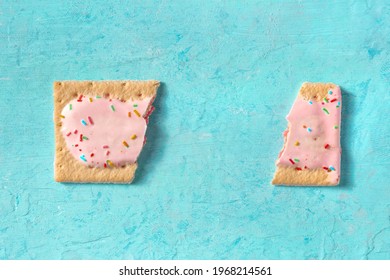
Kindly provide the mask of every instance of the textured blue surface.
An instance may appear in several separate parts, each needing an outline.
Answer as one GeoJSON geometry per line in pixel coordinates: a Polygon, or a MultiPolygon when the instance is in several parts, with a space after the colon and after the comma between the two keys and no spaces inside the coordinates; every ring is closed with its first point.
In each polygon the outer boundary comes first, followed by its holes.
{"type": "Polygon", "coordinates": [[[0,2],[0,257],[6,259],[360,259],[390,259],[389,106],[390,80],[390,10],[388,1],[244,1],[239,4],[230,1],[135,1],[60,1],[23,1],[6,0],[0,2]],[[157,79],[163,82],[148,131],[148,142],[141,156],[137,177],[133,185],[94,185],[60,184],[53,181],[54,143],[52,81],[66,79],[157,79]],[[330,81],[342,86],[344,97],[342,133],[343,154],[341,186],[328,188],[288,188],[270,186],[275,160],[283,144],[282,133],[286,126],[285,117],[303,81],[330,81]]]}

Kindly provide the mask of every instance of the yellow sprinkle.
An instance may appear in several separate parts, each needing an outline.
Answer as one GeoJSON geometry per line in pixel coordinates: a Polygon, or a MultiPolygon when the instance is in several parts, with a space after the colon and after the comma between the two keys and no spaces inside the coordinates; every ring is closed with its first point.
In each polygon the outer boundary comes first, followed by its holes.
{"type": "Polygon", "coordinates": [[[61,115],[60,116],[61,118],[65,118],[65,116],[61,115]]]}
{"type": "Polygon", "coordinates": [[[299,146],[300,144],[297,140],[295,143],[295,146],[299,146]]]}
{"type": "Polygon", "coordinates": [[[92,102],[93,102],[93,100],[90,96],[89,101],[92,102]]]}
{"type": "Polygon", "coordinates": [[[133,110],[135,114],[139,117],[141,117],[141,115],[137,110],[133,110]]]}
{"type": "Polygon", "coordinates": [[[128,117],[131,117],[131,112],[128,112],[128,117]]]}
{"type": "Polygon", "coordinates": [[[121,142],[124,143],[122,144],[128,148],[129,146],[127,142],[125,141],[121,142]]]}
{"type": "Polygon", "coordinates": [[[114,167],[116,166],[109,160],[108,160],[106,161],[109,166],[114,167]]]}
{"type": "Polygon", "coordinates": [[[137,137],[134,133],[131,137],[132,140],[135,140],[137,137]]]}

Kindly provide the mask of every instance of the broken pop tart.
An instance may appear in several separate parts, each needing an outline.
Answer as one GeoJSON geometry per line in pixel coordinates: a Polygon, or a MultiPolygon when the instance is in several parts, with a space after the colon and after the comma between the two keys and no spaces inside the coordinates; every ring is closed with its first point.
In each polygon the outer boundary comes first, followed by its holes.
{"type": "Polygon", "coordinates": [[[340,176],[340,162],[341,156],[340,135],[341,113],[341,92],[340,87],[331,83],[312,83],[306,82],[301,87],[298,95],[289,113],[286,118],[288,122],[288,127],[284,133],[284,146],[280,153],[276,163],[276,171],[271,184],[278,185],[305,186],[333,186],[339,184],[340,176]]]}
{"type": "Polygon", "coordinates": [[[86,183],[90,182],[103,183],[129,183],[133,180],[137,165],[137,160],[146,141],[145,135],[149,117],[154,108],[152,104],[156,96],[159,82],[155,81],[59,81],[54,83],[54,113],[56,148],[55,161],[55,180],[59,182],[75,182],[86,183]]]}

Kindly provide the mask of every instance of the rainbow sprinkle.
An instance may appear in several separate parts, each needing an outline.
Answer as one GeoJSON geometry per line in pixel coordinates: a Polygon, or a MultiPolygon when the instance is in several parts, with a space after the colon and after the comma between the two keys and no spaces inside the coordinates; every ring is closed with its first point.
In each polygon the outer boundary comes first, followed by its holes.
{"type": "Polygon", "coordinates": [[[69,104],[69,110],[72,110],[72,104],[69,104]]]}
{"type": "Polygon", "coordinates": [[[92,104],[93,100],[90,96],[89,100],[92,104]]]}
{"type": "Polygon", "coordinates": [[[60,116],[61,118],[65,118],[65,116],[61,115],[60,116]]]}
{"type": "Polygon", "coordinates": [[[82,118],[81,123],[85,126],[87,126],[87,124],[85,120],[83,119],[82,118]]]}
{"type": "Polygon", "coordinates": [[[129,148],[129,146],[127,142],[125,141],[123,141],[122,144],[127,148],[129,148]]]}
{"type": "Polygon", "coordinates": [[[113,112],[115,112],[115,108],[114,105],[111,105],[111,108],[113,112]]]}
{"type": "Polygon", "coordinates": [[[107,151],[106,153],[107,157],[110,153],[110,151],[107,151]]]}
{"type": "Polygon", "coordinates": [[[72,135],[71,134],[71,132],[69,132],[65,135],[68,136],[72,135]]]}
{"type": "Polygon", "coordinates": [[[132,140],[135,140],[137,137],[136,133],[135,135],[134,133],[131,137],[132,140]]]}
{"type": "Polygon", "coordinates": [[[340,100],[337,104],[336,108],[339,108],[341,104],[340,102],[340,100]]]}
{"type": "Polygon", "coordinates": [[[108,160],[106,161],[107,163],[110,167],[114,167],[115,165],[111,162],[113,161],[108,160]]]}
{"type": "Polygon", "coordinates": [[[141,117],[141,115],[137,110],[133,110],[135,114],[139,117],[141,117]]]}
{"type": "Polygon", "coordinates": [[[310,100],[308,103],[311,105],[314,103],[310,100]]]}
{"type": "Polygon", "coordinates": [[[299,162],[299,159],[295,158],[294,159],[295,162],[299,162]]]}
{"type": "Polygon", "coordinates": [[[325,108],[322,108],[322,109],[325,113],[329,115],[329,111],[325,108]]]}
{"type": "Polygon", "coordinates": [[[332,103],[338,100],[336,99],[338,98],[335,98],[330,101],[332,103]]]}
{"type": "Polygon", "coordinates": [[[83,153],[80,157],[80,159],[84,161],[84,162],[88,162],[87,161],[84,154],[83,153]]]}
{"type": "Polygon", "coordinates": [[[333,171],[335,171],[335,168],[333,166],[329,166],[329,169],[333,171]]]}
{"type": "Polygon", "coordinates": [[[85,136],[83,136],[82,139],[84,140],[88,140],[90,139],[85,136]]]}
{"type": "Polygon", "coordinates": [[[333,93],[331,89],[330,91],[329,89],[328,94],[332,95],[333,93]]]}
{"type": "Polygon", "coordinates": [[[110,147],[108,145],[104,145],[103,148],[104,149],[108,149],[110,147]]]}
{"type": "Polygon", "coordinates": [[[92,126],[94,123],[91,117],[89,115],[88,117],[88,121],[89,121],[92,126]]]}
{"type": "Polygon", "coordinates": [[[310,134],[312,131],[313,130],[309,127],[308,126],[307,130],[310,134]]]}
{"type": "Polygon", "coordinates": [[[334,127],[334,129],[338,129],[339,128],[336,124],[334,127]]]}
{"type": "Polygon", "coordinates": [[[134,104],[133,107],[138,107],[138,105],[136,104],[134,104]]]}
{"type": "Polygon", "coordinates": [[[128,112],[128,117],[131,117],[131,112],[128,112]]]}
{"type": "Polygon", "coordinates": [[[100,96],[96,96],[97,99],[100,99],[102,97],[100,96]]]}
{"type": "Polygon", "coordinates": [[[325,96],[323,100],[325,101],[323,102],[329,103],[329,101],[325,96]]]}
{"type": "Polygon", "coordinates": [[[331,146],[328,144],[327,144],[323,146],[325,147],[323,148],[327,149],[331,146]]]}
{"type": "Polygon", "coordinates": [[[295,143],[295,146],[299,146],[300,144],[299,140],[298,142],[297,140],[295,143]]]}
{"type": "Polygon", "coordinates": [[[288,160],[294,165],[296,163],[291,159],[288,160]]]}
{"type": "Polygon", "coordinates": [[[74,129],[74,134],[77,134],[78,132],[77,128],[75,131],[74,129]]]}

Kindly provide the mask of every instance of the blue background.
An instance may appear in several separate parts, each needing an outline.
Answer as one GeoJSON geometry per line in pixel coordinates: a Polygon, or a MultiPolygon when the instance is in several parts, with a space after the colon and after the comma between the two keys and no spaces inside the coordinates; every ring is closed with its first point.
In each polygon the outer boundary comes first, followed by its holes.
{"type": "Polygon", "coordinates": [[[390,7],[388,1],[215,1],[90,1],[24,1],[4,0],[0,5],[0,259],[11,259],[390,259],[389,104],[390,82],[390,7]],[[132,185],[59,184],[53,181],[54,143],[52,81],[70,79],[156,79],[163,82],[148,131],[148,142],[140,158],[136,179],[132,185]],[[303,81],[327,81],[341,85],[344,95],[342,133],[342,179],[340,187],[297,188],[272,186],[270,182],[274,171],[274,163],[283,144],[282,133],[287,124],[285,118],[303,81]]]}

